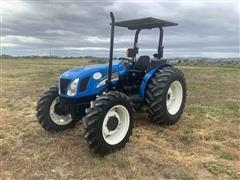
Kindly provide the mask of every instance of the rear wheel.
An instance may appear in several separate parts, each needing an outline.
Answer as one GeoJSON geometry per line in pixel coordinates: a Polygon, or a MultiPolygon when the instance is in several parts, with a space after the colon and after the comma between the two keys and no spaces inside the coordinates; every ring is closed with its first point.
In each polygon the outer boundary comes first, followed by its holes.
{"type": "Polygon", "coordinates": [[[92,107],[86,109],[86,115],[83,119],[84,138],[89,146],[93,151],[97,153],[104,154],[114,151],[121,148],[125,146],[125,145],[129,140],[130,135],[132,134],[133,122],[133,109],[129,100],[127,96],[120,92],[112,91],[98,97],[92,104],[92,107]]]}
{"type": "Polygon", "coordinates": [[[181,117],[183,110],[185,106],[186,96],[186,86],[185,79],[183,73],[179,69],[172,67],[166,67],[168,68],[159,69],[153,76],[147,86],[146,94],[145,99],[147,106],[149,118],[152,122],[156,122],[165,125],[170,125],[176,123],[181,117]]]}
{"type": "Polygon", "coordinates": [[[38,121],[45,130],[50,131],[59,131],[64,130],[71,127],[74,127],[78,119],[72,116],[66,109],[63,104],[61,104],[58,94],[58,87],[56,86],[57,87],[52,87],[43,94],[38,101],[36,111],[37,109],[37,117],[38,121]]]}

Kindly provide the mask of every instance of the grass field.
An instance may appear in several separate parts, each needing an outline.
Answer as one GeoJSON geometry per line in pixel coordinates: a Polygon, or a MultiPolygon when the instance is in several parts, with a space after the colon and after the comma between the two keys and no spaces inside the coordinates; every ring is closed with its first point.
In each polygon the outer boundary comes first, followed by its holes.
{"type": "Polygon", "coordinates": [[[48,60],[39,59],[31,60],[17,59],[15,60],[2,60],[1,85],[2,90],[0,99],[1,123],[1,147],[0,152],[1,160],[1,179],[118,179],[205,179],[240,179],[240,69],[234,68],[224,68],[211,66],[207,68],[201,67],[181,66],[188,82],[188,96],[185,111],[180,121],[175,125],[168,127],[162,127],[154,125],[149,122],[145,113],[136,114],[134,131],[129,142],[124,149],[104,157],[100,157],[91,153],[82,138],[81,123],[72,129],[57,133],[49,133],[43,130],[37,122],[35,115],[35,108],[39,95],[49,87],[57,83],[58,76],[66,70],[77,65],[87,64],[89,60],[64,60],[56,59],[48,60]]]}

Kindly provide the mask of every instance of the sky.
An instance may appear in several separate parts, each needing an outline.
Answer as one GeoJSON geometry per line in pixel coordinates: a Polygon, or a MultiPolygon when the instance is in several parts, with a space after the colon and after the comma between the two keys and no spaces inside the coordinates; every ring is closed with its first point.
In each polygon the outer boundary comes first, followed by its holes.
{"type": "MultiPolygon", "coordinates": [[[[24,0],[6,0],[1,2],[1,42],[2,54],[7,54],[16,56],[21,55],[49,55],[50,47],[52,55],[61,56],[93,56],[106,57],[109,55],[110,33],[110,10],[114,13],[116,21],[126,20],[149,17],[153,17],[178,23],[178,26],[168,27],[164,28],[164,57],[209,57],[216,58],[239,57],[240,23],[239,19],[240,13],[240,2],[228,0],[197,0],[173,1],[160,0],[152,1],[140,0],[136,1],[118,0],[113,1],[99,0],[64,0],[40,0],[36,1],[24,0]]],[[[151,30],[144,30],[140,33],[139,40],[139,55],[151,55],[157,52],[159,29],[153,29],[151,30]]],[[[118,26],[115,31],[114,57],[123,57],[126,49],[133,47],[134,32],[118,26]]]]}

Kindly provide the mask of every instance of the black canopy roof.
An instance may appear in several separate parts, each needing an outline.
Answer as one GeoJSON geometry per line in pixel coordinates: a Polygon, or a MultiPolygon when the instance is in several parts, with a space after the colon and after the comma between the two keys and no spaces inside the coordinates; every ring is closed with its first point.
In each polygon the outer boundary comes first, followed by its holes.
{"type": "Polygon", "coordinates": [[[148,29],[161,27],[174,26],[178,25],[179,24],[163,20],[150,17],[147,18],[137,19],[125,21],[115,22],[114,24],[115,26],[126,27],[131,30],[142,29],[148,29]]]}

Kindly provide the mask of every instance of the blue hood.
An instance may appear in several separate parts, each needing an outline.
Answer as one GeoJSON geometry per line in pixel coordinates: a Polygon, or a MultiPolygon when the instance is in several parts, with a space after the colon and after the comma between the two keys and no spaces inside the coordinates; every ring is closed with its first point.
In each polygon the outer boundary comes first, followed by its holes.
{"type": "MultiPolygon", "coordinates": [[[[96,65],[89,65],[76,67],[65,72],[60,76],[60,83],[59,81],[60,86],[60,90],[59,95],[64,97],[73,98],[88,97],[86,96],[96,95],[100,93],[107,85],[106,83],[101,86],[97,86],[100,82],[107,78],[109,64],[98,64],[96,65]],[[77,78],[79,78],[78,90],[80,87],[80,85],[83,79],[88,79],[85,90],[77,93],[75,96],[68,96],[66,93],[67,89],[68,89],[71,82],[77,78]],[[98,79],[93,79],[93,74],[95,73],[98,72],[102,74],[102,78],[98,79]]],[[[118,74],[118,79],[123,75],[126,73],[126,68],[123,61],[113,61],[112,68],[112,73],[118,74]]],[[[119,81],[115,79],[116,80],[112,80],[113,84],[119,83],[117,82],[119,81]]]]}
{"type": "MultiPolygon", "coordinates": [[[[101,64],[89,65],[76,67],[65,72],[60,76],[60,78],[69,79],[83,78],[83,77],[94,74],[95,72],[99,72],[103,74],[103,75],[107,75],[108,71],[108,67],[109,65],[108,63],[106,64],[101,64]]],[[[112,70],[114,72],[118,72],[118,66],[122,64],[122,62],[120,61],[113,61],[112,70]]]]}

